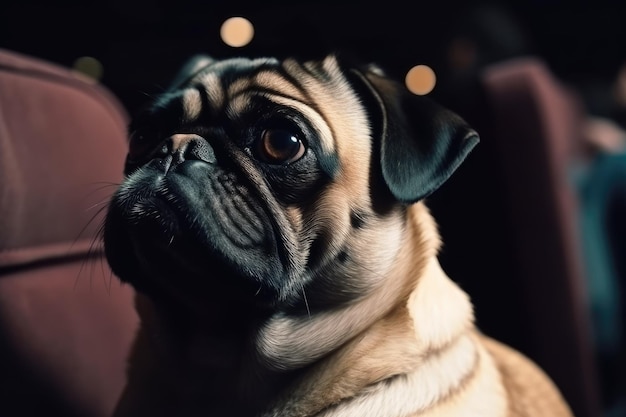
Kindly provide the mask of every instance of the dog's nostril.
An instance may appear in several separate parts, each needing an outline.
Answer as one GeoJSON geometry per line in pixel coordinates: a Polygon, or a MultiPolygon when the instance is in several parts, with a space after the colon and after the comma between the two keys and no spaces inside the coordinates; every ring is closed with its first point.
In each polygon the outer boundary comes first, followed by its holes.
{"type": "Polygon", "coordinates": [[[176,134],[168,138],[167,144],[169,151],[173,158],[173,164],[179,164],[186,160],[200,160],[209,163],[215,162],[215,155],[213,149],[206,139],[196,134],[176,134]]]}
{"type": "Polygon", "coordinates": [[[192,142],[189,144],[185,153],[187,159],[197,159],[208,163],[212,163],[216,162],[215,154],[213,148],[206,140],[202,139],[202,140],[192,142]]]}

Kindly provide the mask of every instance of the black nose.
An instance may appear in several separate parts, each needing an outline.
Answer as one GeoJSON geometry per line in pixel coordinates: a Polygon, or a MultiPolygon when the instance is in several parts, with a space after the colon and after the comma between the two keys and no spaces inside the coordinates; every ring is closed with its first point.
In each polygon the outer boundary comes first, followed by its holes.
{"type": "Polygon", "coordinates": [[[171,156],[171,160],[168,169],[171,169],[187,160],[198,160],[210,163],[216,162],[215,155],[213,149],[206,139],[196,134],[174,134],[166,140],[167,152],[171,156]]]}

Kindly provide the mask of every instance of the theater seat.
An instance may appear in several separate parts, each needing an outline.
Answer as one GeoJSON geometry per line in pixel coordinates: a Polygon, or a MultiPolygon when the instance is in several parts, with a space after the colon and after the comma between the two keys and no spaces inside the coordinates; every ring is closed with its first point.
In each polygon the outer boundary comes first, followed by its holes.
{"type": "Polygon", "coordinates": [[[430,200],[430,206],[439,223],[444,242],[441,255],[442,266],[471,296],[475,305],[478,326],[487,333],[517,348],[538,363],[557,384],[577,417],[598,417],[602,416],[600,384],[594,350],[582,250],[578,201],[572,176],[572,168],[580,148],[581,126],[585,116],[582,102],[576,92],[559,80],[540,57],[524,56],[488,65],[466,80],[462,86],[444,98],[445,104],[465,117],[481,136],[481,142],[455,175],[430,200]]]}
{"type": "Polygon", "coordinates": [[[132,305],[132,289],[119,283],[109,270],[104,259],[98,234],[107,198],[121,178],[123,160],[126,150],[125,135],[127,116],[117,99],[104,87],[57,65],[11,51],[0,49],[0,416],[65,416],[102,417],[110,415],[125,383],[125,361],[138,321],[132,305]]]}

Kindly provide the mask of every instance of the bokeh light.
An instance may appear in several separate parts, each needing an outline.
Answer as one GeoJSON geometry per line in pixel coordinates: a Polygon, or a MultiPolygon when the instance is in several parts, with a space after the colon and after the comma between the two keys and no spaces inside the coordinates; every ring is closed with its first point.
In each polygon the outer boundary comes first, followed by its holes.
{"type": "Polygon", "coordinates": [[[254,27],[250,21],[242,17],[231,17],[222,24],[220,31],[220,35],[224,43],[232,47],[242,47],[250,43],[254,35],[254,27]]]}
{"type": "Polygon", "coordinates": [[[84,56],[79,58],[74,61],[73,66],[74,71],[86,76],[93,81],[97,81],[101,80],[103,73],[103,66],[100,61],[93,57],[88,56],[84,56]]]}
{"type": "Polygon", "coordinates": [[[426,65],[416,65],[409,70],[405,78],[405,83],[409,91],[417,95],[425,95],[431,92],[434,88],[436,84],[436,76],[433,70],[426,65]]]}

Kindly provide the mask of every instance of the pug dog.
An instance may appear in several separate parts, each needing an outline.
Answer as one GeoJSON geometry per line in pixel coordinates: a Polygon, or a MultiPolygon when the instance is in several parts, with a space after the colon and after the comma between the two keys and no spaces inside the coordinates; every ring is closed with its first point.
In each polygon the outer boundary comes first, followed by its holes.
{"type": "Polygon", "coordinates": [[[142,321],[128,364],[128,382],[115,412],[116,417],[228,416],[241,417],[437,417],[571,416],[570,409],[549,377],[524,355],[482,334],[475,326],[470,298],[441,270],[437,257],[441,239],[424,200],[450,177],[479,141],[477,133],[461,118],[426,97],[413,95],[375,65],[353,65],[335,53],[319,60],[193,57],[168,88],[131,122],[124,180],[112,197],[103,229],[106,256],[116,276],[136,289],[136,307],[142,321]]]}

